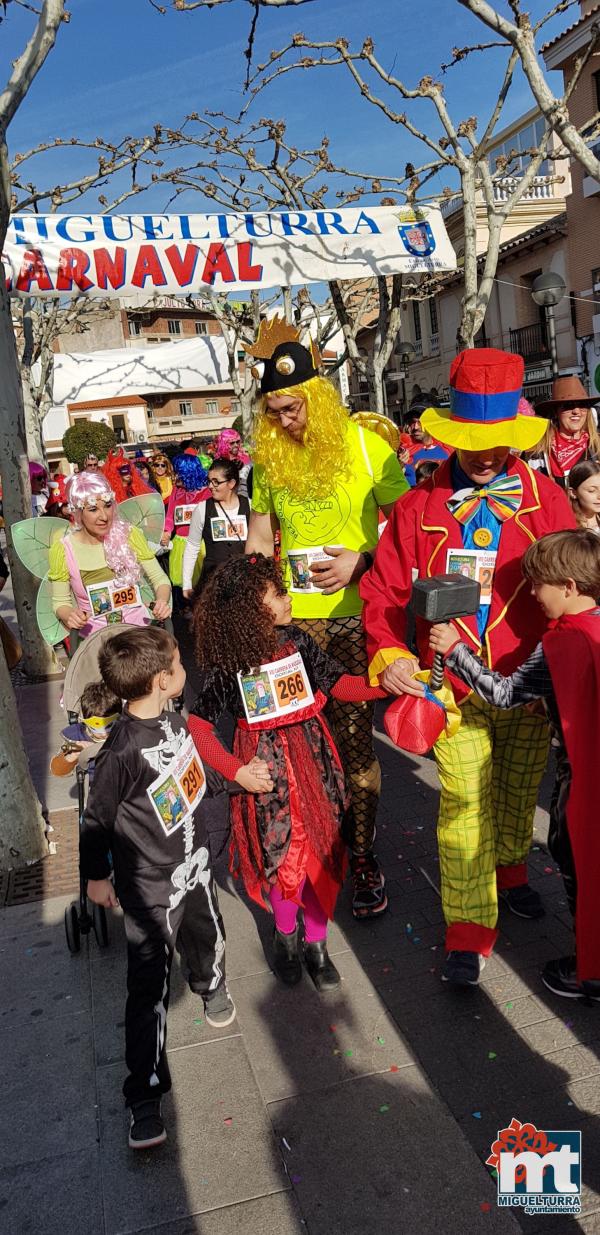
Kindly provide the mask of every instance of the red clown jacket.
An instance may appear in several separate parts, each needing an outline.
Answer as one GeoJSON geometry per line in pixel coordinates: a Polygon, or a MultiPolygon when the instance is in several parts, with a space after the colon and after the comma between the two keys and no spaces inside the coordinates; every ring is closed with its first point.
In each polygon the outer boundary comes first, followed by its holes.
{"type": "MultiPolygon", "coordinates": [[[[380,541],[372,569],[361,579],[360,592],[364,602],[363,619],[366,632],[370,680],[375,685],[386,666],[408,651],[406,643],[407,607],[411,595],[413,578],[446,573],[446,550],[463,548],[460,523],[449,513],[445,502],[453,494],[450,459],[442,464],[429,480],[417,486],[397,501],[380,541]]],[[[521,571],[521,560],[528,546],[548,533],[577,527],[565,493],[552,480],[534,473],[523,461],[513,456],[508,468],[508,475],[519,474],[523,484],[523,500],[518,513],[503,523],[496,562],[489,618],[482,645],[474,615],[454,622],[467,646],[486,659],[488,665],[506,675],[511,673],[528,657],[546,628],[544,615],[521,571]]],[[[429,624],[417,617],[416,633],[419,658],[423,667],[432,665],[432,654],[428,646],[429,624]]],[[[458,701],[470,693],[464,684],[452,677],[453,690],[458,701]]]]}

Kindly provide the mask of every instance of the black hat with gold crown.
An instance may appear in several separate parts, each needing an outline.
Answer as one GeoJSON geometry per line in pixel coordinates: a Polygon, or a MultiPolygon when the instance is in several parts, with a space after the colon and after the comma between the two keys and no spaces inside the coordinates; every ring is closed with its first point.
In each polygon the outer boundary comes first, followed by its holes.
{"type": "Polygon", "coordinates": [[[277,315],[261,322],[256,342],[251,346],[245,348],[248,355],[254,358],[251,368],[252,375],[260,384],[261,394],[265,395],[303,383],[318,376],[318,366],[320,362],[320,356],[315,344],[311,341],[310,349],[303,346],[299,341],[299,331],[282,317],[277,315]]]}

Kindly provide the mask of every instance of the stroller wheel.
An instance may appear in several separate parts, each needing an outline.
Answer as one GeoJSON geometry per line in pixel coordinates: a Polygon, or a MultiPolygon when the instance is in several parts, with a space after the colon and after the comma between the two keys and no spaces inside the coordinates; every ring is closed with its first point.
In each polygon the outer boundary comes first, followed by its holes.
{"type": "Polygon", "coordinates": [[[106,948],[109,943],[109,935],[106,911],[104,907],[100,905],[94,904],[92,908],[92,913],[93,927],[98,947],[102,949],[106,948]]]}
{"type": "Polygon", "coordinates": [[[77,954],[80,950],[80,946],[79,907],[77,903],[73,902],[65,911],[65,930],[68,948],[71,954],[77,954]]]}

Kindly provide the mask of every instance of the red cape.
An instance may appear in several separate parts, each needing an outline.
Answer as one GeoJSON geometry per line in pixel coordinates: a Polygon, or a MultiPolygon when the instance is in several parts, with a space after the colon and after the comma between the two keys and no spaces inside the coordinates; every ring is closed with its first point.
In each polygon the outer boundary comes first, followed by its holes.
{"type": "Polygon", "coordinates": [[[552,679],[572,774],[572,780],[566,809],[568,830],[573,854],[577,884],[576,918],[575,922],[578,981],[600,980],[600,829],[596,812],[595,787],[600,761],[600,614],[590,612],[562,617],[543,637],[543,649],[552,679]]]}

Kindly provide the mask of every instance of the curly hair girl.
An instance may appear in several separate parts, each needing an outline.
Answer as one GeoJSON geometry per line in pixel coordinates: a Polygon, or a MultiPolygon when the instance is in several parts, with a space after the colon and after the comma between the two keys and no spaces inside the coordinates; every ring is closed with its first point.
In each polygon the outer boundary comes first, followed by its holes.
{"type": "Polygon", "coordinates": [[[280,568],[275,561],[260,554],[253,554],[246,557],[237,558],[214,571],[194,608],[193,621],[196,659],[200,667],[206,669],[218,667],[234,675],[241,671],[245,673],[276,658],[278,653],[278,637],[273,613],[262,603],[271,584],[278,596],[286,596],[280,568]]]}

